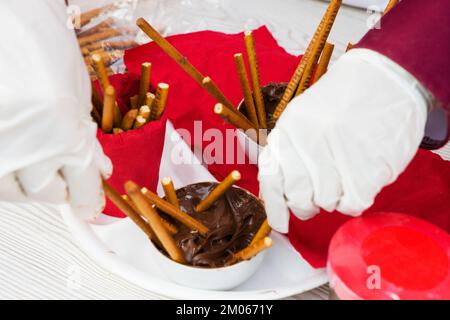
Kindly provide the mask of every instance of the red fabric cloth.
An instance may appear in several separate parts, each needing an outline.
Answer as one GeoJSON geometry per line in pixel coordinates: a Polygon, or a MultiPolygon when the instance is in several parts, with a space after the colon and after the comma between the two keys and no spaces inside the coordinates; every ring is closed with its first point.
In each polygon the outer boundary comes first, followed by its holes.
{"type": "MultiPolygon", "coordinates": [[[[376,210],[405,212],[419,216],[438,225],[445,230],[450,231],[450,164],[430,152],[420,151],[403,175],[392,185],[385,188],[370,211],[376,210]]],[[[181,69],[178,65],[153,43],[150,43],[130,50],[125,53],[125,63],[130,73],[139,74],[141,63],[145,61],[153,62],[152,71],[152,83],[163,81],[170,83],[170,93],[166,113],[176,128],[183,128],[194,134],[194,120],[203,120],[203,129],[216,128],[222,131],[231,127],[213,113],[214,99],[181,69]]],[[[202,74],[210,76],[230,100],[236,105],[241,101],[242,95],[233,60],[233,54],[240,52],[245,53],[243,34],[229,35],[208,31],[174,36],[167,38],[202,74]]],[[[292,216],[289,237],[293,245],[312,266],[319,267],[325,266],[328,245],[331,237],[340,225],[351,218],[335,213],[322,213],[309,221],[301,222],[292,216]]],[[[266,28],[264,27],[254,31],[255,44],[259,62],[262,84],[266,84],[271,81],[288,81],[297,66],[299,58],[288,54],[276,42],[266,28]]],[[[235,165],[212,164],[207,167],[217,179],[221,179],[233,169],[239,169],[243,176],[240,185],[258,195],[257,167],[249,164],[235,165]]],[[[202,143],[194,145],[199,147],[202,143]]]]}
{"type": "MultiPolygon", "coordinates": [[[[97,137],[102,146],[105,153],[111,160],[113,164],[113,173],[108,182],[121,193],[125,193],[123,186],[127,180],[132,180],[142,186],[144,186],[151,190],[156,191],[159,175],[159,170],[164,141],[167,116],[163,115],[161,119],[149,123],[138,129],[128,131],[117,135],[111,134],[107,134],[100,130],[97,131],[97,137]]],[[[134,95],[138,92],[139,80],[139,76],[131,74],[110,76],[111,85],[116,89],[116,99],[123,115],[128,110],[130,97],[134,95]]],[[[121,217],[125,215],[113,204],[107,198],[105,212],[112,216],[121,217]]],[[[98,90],[98,83],[96,87],[98,90]]]]}

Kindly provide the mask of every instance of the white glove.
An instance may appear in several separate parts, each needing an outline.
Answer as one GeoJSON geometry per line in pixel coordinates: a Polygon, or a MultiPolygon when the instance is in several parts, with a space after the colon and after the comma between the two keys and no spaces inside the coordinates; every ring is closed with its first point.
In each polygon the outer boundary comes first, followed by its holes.
{"type": "Polygon", "coordinates": [[[280,118],[275,128],[268,137],[268,144],[259,157],[259,176],[261,193],[264,199],[270,225],[276,230],[284,233],[288,231],[289,214],[288,206],[299,219],[309,219],[319,212],[320,207],[330,212],[336,210],[349,215],[357,215],[372,205],[375,197],[382,188],[395,180],[408,164],[416,152],[423,136],[427,113],[427,103],[420,90],[420,86],[414,78],[388,59],[374,52],[363,49],[354,49],[340,58],[321,79],[303,94],[293,99],[280,118]]]}
{"type": "Polygon", "coordinates": [[[35,200],[56,203],[63,203],[67,201],[86,219],[91,218],[100,212],[105,204],[101,186],[101,175],[106,178],[111,173],[112,167],[110,161],[103,153],[101,147],[96,139],[96,125],[90,117],[90,82],[74,32],[67,26],[68,14],[63,0],[1,0],[0,5],[0,71],[0,200],[17,201],[35,200]]]}

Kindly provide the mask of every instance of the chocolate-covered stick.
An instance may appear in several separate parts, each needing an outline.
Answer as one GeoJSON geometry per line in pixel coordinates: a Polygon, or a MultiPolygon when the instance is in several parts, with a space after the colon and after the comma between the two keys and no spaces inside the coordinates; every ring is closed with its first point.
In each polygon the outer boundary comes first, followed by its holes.
{"type": "Polygon", "coordinates": [[[133,126],[136,118],[138,114],[138,109],[132,109],[128,111],[123,118],[121,125],[121,130],[122,128],[125,132],[126,131],[130,130],[133,126]]]}
{"type": "Polygon", "coordinates": [[[179,208],[179,203],[175,190],[172,179],[170,177],[166,177],[162,179],[161,183],[163,187],[165,194],[166,198],[171,204],[177,208],[179,208]]]}
{"type": "Polygon", "coordinates": [[[207,227],[198,221],[196,220],[186,213],[177,208],[170,203],[162,199],[157,195],[146,188],[141,189],[143,195],[145,196],[147,200],[153,204],[159,209],[186,226],[192,230],[197,230],[201,235],[206,236],[209,231],[207,227]]]}
{"type": "Polygon", "coordinates": [[[151,204],[147,202],[143,194],[141,193],[140,188],[137,184],[131,181],[127,181],[124,186],[127,193],[134,203],[139,210],[142,215],[144,215],[151,227],[154,232],[164,248],[172,259],[177,262],[182,263],[186,262],[182,252],[178,247],[175,240],[164,226],[159,217],[159,216],[153,208],[151,204]]]}
{"type": "Polygon", "coordinates": [[[250,76],[252,84],[254,101],[255,101],[256,110],[258,118],[259,127],[265,129],[267,128],[266,113],[263,97],[260,84],[260,76],[258,68],[258,63],[255,49],[253,36],[251,31],[246,31],[244,37],[245,43],[248,59],[250,70],[250,76]]]}
{"type": "Polygon", "coordinates": [[[202,212],[210,208],[214,203],[218,199],[225,194],[228,189],[232,187],[235,183],[241,179],[241,175],[238,170],[234,170],[208,194],[206,198],[201,201],[196,207],[195,210],[198,212],[202,212]]]}
{"type": "Polygon", "coordinates": [[[262,251],[272,246],[273,242],[271,238],[267,237],[264,237],[264,238],[257,241],[253,244],[234,254],[231,259],[227,262],[227,266],[238,262],[244,260],[248,260],[255,256],[262,251]]]}
{"type": "Polygon", "coordinates": [[[159,83],[156,91],[154,104],[151,109],[151,113],[150,118],[152,120],[156,120],[160,118],[164,111],[166,106],[169,89],[169,85],[165,83],[159,83]]]}
{"type": "Polygon", "coordinates": [[[334,45],[328,42],[327,42],[324,47],[314,78],[314,82],[317,82],[327,70],[334,49],[334,45]]]}
{"type": "Polygon", "coordinates": [[[256,242],[264,238],[269,235],[271,231],[271,227],[269,226],[267,218],[263,221],[263,222],[252,240],[250,244],[250,246],[254,245],[256,242]]]}
{"type": "Polygon", "coordinates": [[[329,6],[330,10],[327,10],[326,18],[325,23],[313,48],[307,62],[304,73],[302,77],[296,92],[296,96],[302,93],[309,87],[312,76],[315,68],[330,32],[333,25],[338,12],[342,3],[342,0],[332,0],[329,6]]]}
{"type": "Polygon", "coordinates": [[[385,9],[383,13],[383,15],[384,15],[392,9],[399,1],[400,0],[390,0],[385,9]]]}
{"type": "Polygon", "coordinates": [[[113,127],[114,116],[115,100],[115,91],[113,87],[109,86],[105,89],[103,110],[102,119],[102,130],[107,133],[111,132],[111,131],[113,127]]]}
{"type": "Polygon", "coordinates": [[[156,242],[159,246],[161,244],[150,226],[140,215],[140,214],[133,209],[126,200],[123,199],[119,193],[115,190],[105,181],[103,181],[103,188],[107,197],[125,214],[152,240],[156,242]]]}
{"type": "Polygon", "coordinates": [[[138,108],[146,103],[146,95],[148,91],[150,83],[151,63],[147,62],[143,62],[141,66],[141,73],[139,90],[138,103],[138,108]]]}
{"type": "Polygon", "coordinates": [[[238,75],[243,93],[245,105],[249,120],[251,121],[256,128],[258,128],[259,124],[255,106],[253,97],[248,80],[248,77],[242,53],[234,54],[234,58],[237,70],[238,75]]]}

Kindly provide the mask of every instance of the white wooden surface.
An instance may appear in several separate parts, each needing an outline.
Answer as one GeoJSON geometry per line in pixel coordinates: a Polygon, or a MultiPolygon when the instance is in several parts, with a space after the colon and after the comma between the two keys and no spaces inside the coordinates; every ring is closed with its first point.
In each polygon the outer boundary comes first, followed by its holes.
{"type": "MultiPolygon", "coordinates": [[[[24,204],[0,203],[0,299],[161,299],[165,298],[131,284],[101,268],[79,249],[64,224],[57,210],[49,206],[34,203],[24,204]]],[[[209,24],[211,28],[231,32],[240,30],[245,27],[255,27],[260,24],[267,24],[281,44],[291,53],[298,53],[304,50],[313,31],[325,9],[326,3],[313,0],[296,0],[272,1],[250,0],[228,0],[226,7],[214,8],[215,1],[203,1],[209,5],[195,9],[196,17],[203,23],[192,29],[206,28],[209,24]],[[211,9],[216,9],[216,14],[211,14],[211,9]],[[233,22],[219,24],[228,20],[233,22]]],[[[331,35],[332,42],[336,43],[336,54],[341,54],[349,41],[356,42],[366,31],[366,21],[370,18],[370,14],[358,9],[343,7],[339,15],[335,27],[331,35]]],[[[324,286],[295,297],[291,299],[326,299],[328,295],[328,287],[324,286]]],[[[174,8],[177,3],[171,0],[167,0],[159,6],[160,17],[174,8]]],[[[155,2],[143,1],[136,15],[146,15],[146,10],[155,2]]],[[[450,144],[440,152],[445,158],[450,160],[450,144]]],[[[176,28],[172,27],[166,33],[177,33],[176,28]]],[[[182,12],[173,10],[174,19],[182,12]]]]}

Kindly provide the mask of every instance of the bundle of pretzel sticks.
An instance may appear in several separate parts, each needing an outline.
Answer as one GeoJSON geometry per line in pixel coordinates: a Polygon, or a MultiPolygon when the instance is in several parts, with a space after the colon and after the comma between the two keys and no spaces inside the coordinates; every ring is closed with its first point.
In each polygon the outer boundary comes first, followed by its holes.
{"type": "Polygon", "coordinates": [[[92,114],[93,119],[97,122],[99,127],[106,133],[111,133],[118,134],[130,130],[139,128],[151,121],[160,119],[165,109],[167,102],[169,89],[169,85],[165,83],[159,83],[155,95],[149,91],[150,84],[151,64],[148,62],[142,63],[138,94],[130,98],[130,106],[128,111],[123,117],[117,103],[115,89],[110,83],[102,55],[96,53],[90,57],[94,62],[94,67],[97,74],[102,91],[103,97],[92,86],[92,101],[93,105],[92,114]]]}
{"type": "MultiPolygon", "coordinates": [[[[126,215],[162,250],[173,260],[183,264],[187,263],[183,253],[173,237],[178,232],[177,227],[172,224],[158,214],[158,209],[187,227],[194,232],[198,232],[201,236],[206,238],[213,231],[185,212],[181,210],[172,180],[169,178],[163,178],[162,183],[166,198],[162,198],[145,188],[142,188],[132,181],[127,181],[124,185],[127,195],[121,195],[110,186],[107,182],[103,182],[104,189],[108,198],[126,215]]],[[[237,252],[233,252],[225,265],[235,264],[240,261],[250,259],[263,250],[271,246],[273,241],[267,236],[271,230],[266,219],[261,225],[248,246],[237,252]]],[[[240,173],[234,170],[208,194],[195,208],[196,212],[202,212],[208,209],[232,187],[234,183],[240,179],[240,173]]]]}

